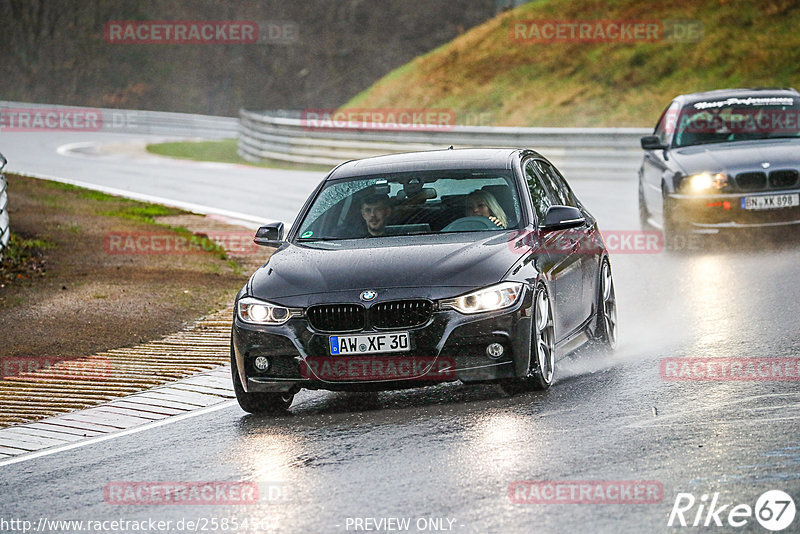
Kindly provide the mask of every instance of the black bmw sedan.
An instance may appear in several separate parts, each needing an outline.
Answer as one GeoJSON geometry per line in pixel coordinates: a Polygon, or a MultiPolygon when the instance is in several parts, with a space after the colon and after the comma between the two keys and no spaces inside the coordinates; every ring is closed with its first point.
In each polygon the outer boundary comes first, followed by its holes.
{"type": "Polygon", "coordinates": [[[663,228],[667,245],[674,241],[673,237],[688,233],[715,233],[751,228],[789,228],[800,224],[800,95],[795,89],[730,89],[677,96],[661,115],[652,135],[641,138],[641,146],[645,151],[639,174],[639,213],[643,227],[654,226],[663,228]]]}
{"type": "Polygon", "coordinates": [[[336,390],[380,390],[406,388],[449,381],[476,382],[496,381],[512,392],[531,388],[544,389],[553,384],[556,361],[591,340],[609,348],[616,346],[616,303],[609,259],[596,223],[554,166],[534,151],[507,149],[462,149],[389,155],[348,162],[336,167],[311,195],[284,240],[281,222],[259,228],[255,242],[276,248],[266,263],[254,273],[236,298],[231,347],[232,377],[240,407],[249,412],[274,412],[286,409],[300,388],[336,390]]]}

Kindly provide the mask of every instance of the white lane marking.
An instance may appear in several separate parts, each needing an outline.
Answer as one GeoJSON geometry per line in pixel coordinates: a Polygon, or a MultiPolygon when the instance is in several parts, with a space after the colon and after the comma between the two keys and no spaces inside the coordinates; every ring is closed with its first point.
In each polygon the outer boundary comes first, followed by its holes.
{"type": "Polygon", "coordinates": [[[83,441],[55,447],[17,456],[6,460],[0,460],[0,467],[30,460],[78,448],[129,435],[178,422],[191,418],[227,408],[236,404],[234,399],[224,401],[218,404],[196,410],[185,414],[177,415],[161,420],[148,423],[129,429],[87,439],[83,441]]]}
{"type": "Polygon", "coordinates": [[[247,227],[256,228],[271,220],[259,216],[192,203],[146,194],[116,188],[75,180],[37,173],[23,172],[17,172],[21,175],[39,179],[43,179],[72,185],[113,195],[140,201],[162,204],[166,206],[173,207],[201,214],[211,214],[220,215],[246,223],[247,227]]]}

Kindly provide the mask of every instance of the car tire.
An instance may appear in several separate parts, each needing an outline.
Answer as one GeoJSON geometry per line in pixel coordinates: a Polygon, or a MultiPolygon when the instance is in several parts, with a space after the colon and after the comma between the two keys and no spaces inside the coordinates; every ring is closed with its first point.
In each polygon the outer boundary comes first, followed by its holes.
{"type": "Polygon", "coordinates": [[[617,311],[615,291],[609,258],[605,257],[602,262],[599,274],[597,309],[595,332],[595,341],[599,343],[602,348],[609,352],[613,351],[616,347],[617,343],[617,311]]]}
{"type": "Polygon", "coordinates": [[[293,400],[295,394],[287,393],[255,392],[245,392],[239,376],[233,345],[231,345],[231,368],[234,391],[237,400],[241,408],[248,413],[257,414],[280,414],[286,412],[293,400]]]}
{"type": "Polygon", "coordinates": [[[531,327],[530,358],[527,376],[501,382],[501,386],[507,394],[512,395],[525,391],[534,390],[546,390],[552,385],[555,374],[555,334],[552,304],[547,290],[544,284],[539,284],[536,289],[533,300],[533,315],[531,327]]]}

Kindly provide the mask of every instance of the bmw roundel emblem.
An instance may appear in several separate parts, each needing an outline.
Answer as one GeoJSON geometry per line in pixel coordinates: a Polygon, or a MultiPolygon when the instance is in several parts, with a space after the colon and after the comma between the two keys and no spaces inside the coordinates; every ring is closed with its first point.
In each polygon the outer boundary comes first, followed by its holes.
{"type": "Polygon", "coordinates": [[[761,163],[762,168],[766,169],[770,167],[771,166],[770,162],[766,162],[766,161],[761,163]]]}
{"type": "Polygon", "coordinates": [[[365,290],[367,291],[363,291],[360,295],[360,299],[364,301],[370,301],[374,300],[377,296],[377,292],[372,290],[365,290]]]}

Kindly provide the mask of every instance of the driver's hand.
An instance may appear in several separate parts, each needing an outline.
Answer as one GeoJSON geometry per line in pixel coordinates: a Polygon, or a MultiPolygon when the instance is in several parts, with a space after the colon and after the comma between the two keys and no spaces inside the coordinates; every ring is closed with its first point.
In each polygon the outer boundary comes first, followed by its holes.
{"type": "Polygon", "coordinates": [[[504,227],[500,221],[500,220],[493,216],[489,216],[488,218],[496,225],[499,227],[504,228],[504,227]]]}

